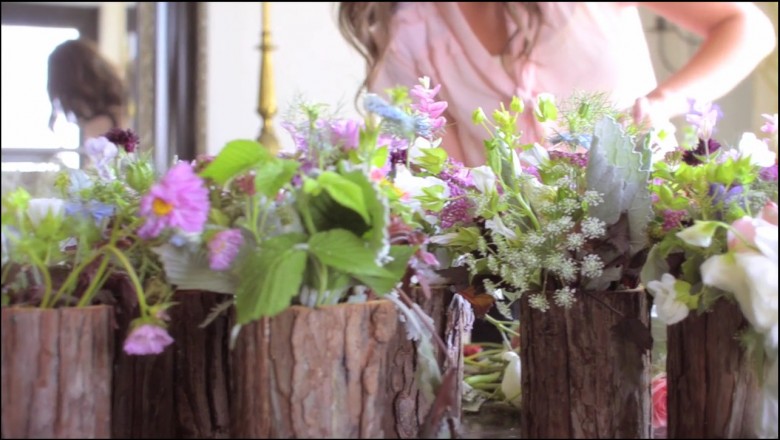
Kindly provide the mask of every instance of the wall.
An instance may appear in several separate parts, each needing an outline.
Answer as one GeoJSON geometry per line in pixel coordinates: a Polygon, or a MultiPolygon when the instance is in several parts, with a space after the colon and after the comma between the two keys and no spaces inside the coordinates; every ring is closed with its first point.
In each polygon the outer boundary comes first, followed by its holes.
{"type": "MultiPolygon", "coordinates": [[[[336,26],[335,3],[292,2],[284,3],[273,2],[270,7],[272,40],[276,47],[273,57],[277,101],[280,111],[275,119],[277,135],[283,148],[292,148],[292,142],[278,123],[293,101],[299,97],[308,101],[328,103],[334,106],[342,104],[344,116],[355,115],[353,99],[363,77],[363,62],[359,55],[345,43],[336,26]]],[[[207,149],[211,155],[220,150],[225,143],[235,138],[257,138],[261,122],[257,109],[260,61],[261,6],[259,2],[245,3],[226,2],[218,3],[209,2],[207,9],[208,18],[207,55],[209,59],[207,77],[207,149]]]]}

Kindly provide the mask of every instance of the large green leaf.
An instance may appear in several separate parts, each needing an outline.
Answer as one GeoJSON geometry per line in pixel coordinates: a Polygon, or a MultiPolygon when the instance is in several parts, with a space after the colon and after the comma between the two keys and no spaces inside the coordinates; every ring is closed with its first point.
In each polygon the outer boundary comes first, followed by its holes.
{"type": "Polygon", "coordinates": [[[202,178],[210,178],[220,185],[224,185],[229,180],[248,171],[263,162],[269,160],[273,157],[269,151],[258,142],[250,140],[236,140],[228,143],[219,153],[215,158],[200,174],[202,178]]]}
{"type": "Polygon", "coordinates": [[[595,127],[593,141],[590,149],[587,170],[587,189],[601,193],[604,199],[604,203],[589,207],[589,214],[602,220],[609,226],[616,223],[624,212],[628,216],[630,240],[630,256],[646,247],[647,241],[646,230],[652,214],[652,205],[649,188],[651,152],[642,142],[637,148],[635,143],[616,121],[608,117],[599,121],[595,127]]]}
{"type": "Polygon", "coordinates": [[[389,222],[390,209],[387,201],[385,197],[375,184],[370,181],[365,174],[357,170],[342,175],[347,179],[356,184],[362,189],[364,197],[366,209],[370,217],[369,225],[370,229],[361,235],[367,241],[370,248],[376,255],[375,258],[379,264],[386,256],[390,248],[389,241],[389,234],[387,226],[389,222]]]}
{"type": "Polygon", "coordinates": [[[406,246],[391,246],[390,253],[392,259],[384,268],[389,272],[389,276],[354,275],[357,279],[372,289],[376,294],[381,296],[390,293],[398,283],[406,272],[409,260],[416,251],[418,247],[406,246]]]}
{"type": "Polygon", "coordinates": [[[309,243],[309,251],[314,255],[324,264],[333,268],[355,276],[361,275],[388,278],[393,278],[393,273],[377,264],[375,260],[375,253],[368,247],[364,241],[348,230],[340,229],[334,229],[329,231],[319,232],[311,236],[309,243]]]}
{"type": "Polygon", "coordinates": [[[292,299],[299,293],[302,282],[307,261],[307,253],[304,247],[298,245],[305,242],[306,235],[298,233],[291,233],[272,238],[263,243],[261,248],[247,259],[240,269],[240,282],[236,295],[236,303],[237,319],[239,324],[244,324],[260,318],[273,316],[283,311],[289,306],[292,299]]]}
{"type": "Polygon", "coordinates": [[[273,158],[273,159],[261,164],[258,169],[255,179],[256,188],[258,192],[265,195],[270,198],[275,197],[279,191],[285,184],[289,183],[300,166],[299,162],[290,160],[273,158]]]}
{"type": "Polygon", "coordinates": [[[361,187],[343,176],[334,172],[327,171],[318,176],[317,181],[334,200],[340,204],[356,212],[363,218],[366,223],[371,223],[366,206],[366,201],[361,187]]]}

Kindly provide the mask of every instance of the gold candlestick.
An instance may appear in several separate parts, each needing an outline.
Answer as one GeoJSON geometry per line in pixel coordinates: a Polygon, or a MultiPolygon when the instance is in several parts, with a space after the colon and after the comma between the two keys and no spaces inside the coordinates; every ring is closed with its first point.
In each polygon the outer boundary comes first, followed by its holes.
{"type": "Polygon", "coordinates": [[[278,153],[280,148],[279,143],[276,137],[272,119],[277,114],[277,107],[275,94],[273,68],[271,54],[275,47],[271,44],[270,25],[270,6],[269,2],[261,2],[262,8],[262,19],[261,42],[260,48],[261,54],[261,67],[258,106],[258,112],[262,119],[262,128],[258,140],[262,144],[274,154],[278,153]]]}

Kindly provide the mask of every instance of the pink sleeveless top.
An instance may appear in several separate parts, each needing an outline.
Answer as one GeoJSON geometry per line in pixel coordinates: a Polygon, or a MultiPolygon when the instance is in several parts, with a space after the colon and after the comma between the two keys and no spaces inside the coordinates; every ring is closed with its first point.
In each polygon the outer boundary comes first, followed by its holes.
{"type": "MultiPolygon", "coordinates": [[[[378,66],[371,90],[380,94],[388,88],[400,85],[413,87],[421,76],[430,76],[432,85],[442,84],[439,98],[448,101],[446,134],[442,145],[453,158],[471,167],[485,163],[483,141],[487,135],[483,127],[471,123],[472,112],[481,106],[488,115],[503,102],[508,107],[511,97],[517,95],[525,101],[526,112],[518,123],[525,143],[541,140],[540,128],[533,118],[533,105],[539,93],[552,93],[559,103],[576,91],[605,92],[617,108],[629,109],[638,97],[646,95],[656,87],[656,80],[644,33],[636,6],[624,3],[590,2],[573,3],[539,2],[545,23],[528,61],[517,60],[512,66],[513,74],[508,73],[497,56],[491,55],[474,34],[455,2],[409,2],[400,4],[391,26],[392,39],[378,66]]],[[[508,28],[510,35],[516,28],[513,21],[509,19],[508,28]]]]}

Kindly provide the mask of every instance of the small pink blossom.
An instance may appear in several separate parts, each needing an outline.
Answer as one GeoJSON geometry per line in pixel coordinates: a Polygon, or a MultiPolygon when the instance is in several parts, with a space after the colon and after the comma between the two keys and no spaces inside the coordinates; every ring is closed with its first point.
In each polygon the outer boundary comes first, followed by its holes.
{"type": "Polygon", "coordinates": [[[229,269],[233,261],[237,255],[243,242],[243,238],[240,229],[229,229],[217,233],[208,243],[210,268],[216,271],[223,271],[229,269]]]}
{"type": "Polygon", "coordinates": [[[159,183],[155,184],[146,195],[142,198],[140,206],[140,215],[146,218],[146,222],[138,231],[139,236],[145,239],[157,237],[166,228],[179,228],[185,232],[194,233],[202,232],[208,216],[209,208],[208,191],[202,178],[196,175],[191,165],[186,162],[180,162],[169,170],[159,183]]]}
{"type": "Polygon", "coordinates": [[[653,409],[652,420],[652,424],[654,429],[662,428],[667,426],[667,378],[665,372],[655,377],[652,381],[651,388],[653,409]]]}
{"type": "Polygon", "coordinates": [[[444,127],[446,120],[442,115],[449,105],[446,101],[435,101],[435,97],[439,92],[441,85],[430,88],[430,79],[426,77],[420,78],[420,84],[416,85],[409,91],[413,99],[412,108],[427,117],[431,127],[431,131],[434,133],[444,127]]]}
{"type": "Polygon", "coordinates": [[[149,324],[144,324],[133,329],[124,342],[124,351],[130,355],[144,355],[159,354],[163,352],[165,348],[175,340],[168,334],[167,330],[161,327],[149,324]]]}

